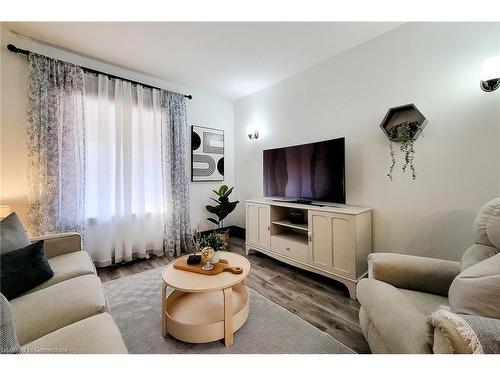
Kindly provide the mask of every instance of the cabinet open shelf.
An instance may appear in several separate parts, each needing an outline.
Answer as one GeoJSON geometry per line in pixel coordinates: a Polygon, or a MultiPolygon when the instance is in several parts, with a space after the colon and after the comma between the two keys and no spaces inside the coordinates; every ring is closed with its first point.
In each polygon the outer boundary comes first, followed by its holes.
{"type": "Polygon", "coordinates": [[[300,224],[295,224],[290,222],[290,220],[286,219],[281,220],[273,221],[272,224],[278,225],[295,229],[308,232],[308,223],[300,224]]]}

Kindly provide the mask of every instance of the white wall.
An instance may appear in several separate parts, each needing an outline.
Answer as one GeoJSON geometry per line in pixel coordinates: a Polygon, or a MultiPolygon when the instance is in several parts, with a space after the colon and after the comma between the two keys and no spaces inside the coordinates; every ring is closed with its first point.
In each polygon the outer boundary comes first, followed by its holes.
{"type": "MultiPolygon", "coordinates": [[[[26,106],[27,62],[25,56],[9,52],[6,48],[7,43],[12,43],[19,47],[81,65],[168,89],[173,91],[192,94],[194,99],[187,101],[188,117],[188,124],[213,127],[225,130],[225,184],[234,185],[234,135],[233,131],[234,123],[233,102],[209,93],[178,85],[97,61],[15,37],[2,26],[1,59],[1,123],[0,140],[1,144],[0,159],[0,204],[9,204],[20,216],[22,221],[26,223],[27,168],[28,164],[26,142],[26,106]]],[[[209,202],[211,191],[223,183],[196,182],[191,184],[191,216],[193,225],[199,222],[203,229],[213,228],[213,224],[205,220],[207,213],[204,208],[209,202]]],[[[188,160],[190,164],[190,149],[188,160]]],[[[230,218],[227,224],[231,224],[230,218]]]]}
{"type": "MultiPolygon", "coordinates": [[[[429,23],[425,24],[407,24],[319,65],[240,100],[235,103],[235,135],[236,181],[240,200],[262,196],[262,149],[346,136],[347,204],[373,207],[374,251],[389,251],[451,259],[458,259],[471,242],[471,224],[482,203],[500,195],[500,91],[485,94],[479,87],[479,73],[484,59],[500,53],[500,24],[475,24],[429,23]],[[378,127],[388,108],[414,102],[430,122],[416,143],[416,166],[418,175],[415,181],[400,172],[401,162],[399,158],[392,183],[386,176],[390,162],[388,140],[378,127]],[[262,135],[257,141],[250,141],[246,135],[246,127],[253,125],[259,127],[262,135]]],[[[244,226],[244,211],[242,205],[239,210],[237,224],[244,226]]]]}

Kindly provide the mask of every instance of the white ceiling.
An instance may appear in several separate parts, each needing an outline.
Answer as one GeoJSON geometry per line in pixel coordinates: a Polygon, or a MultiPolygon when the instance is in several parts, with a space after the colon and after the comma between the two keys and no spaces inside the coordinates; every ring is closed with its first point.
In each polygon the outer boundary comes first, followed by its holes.
{"type": "Polygon", "coordinates": [[[180,84],[213,92],[230,99],[237,99],[250,94],[328,59],[401,25],[400,23],[367,22],[287,23],[142,23],[138,22],[110,23],[59,23],[24,22],[7,24],[8,29],[114,64],[139,72],[180,84]]]}

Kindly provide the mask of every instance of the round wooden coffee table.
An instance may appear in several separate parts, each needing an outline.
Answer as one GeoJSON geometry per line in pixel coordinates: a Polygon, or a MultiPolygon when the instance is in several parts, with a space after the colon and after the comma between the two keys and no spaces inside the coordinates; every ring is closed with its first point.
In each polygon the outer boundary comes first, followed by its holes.
{"type": "Polygon", "coordinates": [[[174,264],[186,256],[178,258],[166,265],[162,273],[163,282],[162,291],[162,333],[165,338],[167,333],[182,341],[192,343],[205,343],[223,339],[226,347],[233,344],[233,334],[246,322],[249,312],[249,305],[248,292],[244,281],[250,270],[250,263],[245,257],[230,252],[220,251],[220,258],[227,260],[230,266],[240,266],[244,271],[240,274],[234,274],[226,272],[211,276],[175,269],[174,264]],[[167,285],[174,289],[167,297],[167,285]]]}

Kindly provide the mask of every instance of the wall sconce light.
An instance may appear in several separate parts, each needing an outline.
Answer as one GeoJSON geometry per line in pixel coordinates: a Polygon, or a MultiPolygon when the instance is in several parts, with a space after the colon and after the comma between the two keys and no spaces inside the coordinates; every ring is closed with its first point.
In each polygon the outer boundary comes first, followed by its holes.
{"type": "Polygon", "coordinates": [[[258,139],[259,135],[259,134],[258,130],[254,130],[252,133],[252,131],[248,131],[248,132],[247,136],[248,134],[249,139],[258,139]]]}
{"type": "Polygon", "coordinates": [[[480,86],[482,90],[486,92],[490,92],[494,91],[500,87],[500,56],[494,56],[496,57],[491,57],[485,60],[482,67],[481,74],[481,78],[480,86]]]}

